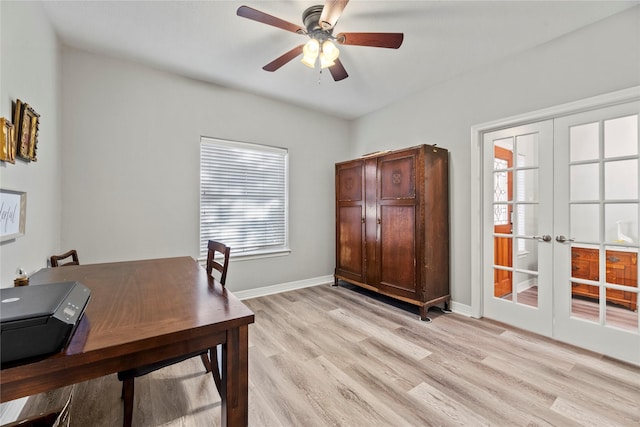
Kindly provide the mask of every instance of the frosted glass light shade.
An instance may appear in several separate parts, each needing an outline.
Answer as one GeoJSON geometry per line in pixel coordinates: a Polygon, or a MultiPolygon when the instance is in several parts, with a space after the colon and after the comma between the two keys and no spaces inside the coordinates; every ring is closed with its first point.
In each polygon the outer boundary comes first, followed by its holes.
{"type": "Polygon", "coordinates": [[[324,52],[321,52],[319,56],[320,58],[320,65],[322,69],[335,65],[335,62],[331,60],[327,57],[324,52]]]}
{"type": "Polygon", "coordinates": [[[303,57],[301,62],[307,66],[313,68],[315,67],[315,63],[319,53],[320,47],[318,40],[314,39],[310,39],[303,47],[303,57]]]}
{"type": "Polygon", "coordinates": [[[322,48],[322,52],[325,56],[328,61],[331,62],[335,61],[338,58],[339,54],[339,49],[329,40],[327,40],[323,43],[322,48]]]}

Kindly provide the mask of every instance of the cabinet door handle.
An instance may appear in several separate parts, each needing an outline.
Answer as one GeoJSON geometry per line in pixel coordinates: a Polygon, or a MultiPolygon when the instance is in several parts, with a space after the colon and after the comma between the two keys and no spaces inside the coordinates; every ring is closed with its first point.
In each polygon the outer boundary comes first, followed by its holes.
{"type": "Polygon", "coordinates": [[[620,258],[613,256],[609,256],[611,257],[607,257],[607,261],[615,263],[620,261],[620,258]]]}
{"type": "Polygon", "coordinates": [[[381,224],[381,219],[379,218],[377,218],[377,224],[381,224]]]}

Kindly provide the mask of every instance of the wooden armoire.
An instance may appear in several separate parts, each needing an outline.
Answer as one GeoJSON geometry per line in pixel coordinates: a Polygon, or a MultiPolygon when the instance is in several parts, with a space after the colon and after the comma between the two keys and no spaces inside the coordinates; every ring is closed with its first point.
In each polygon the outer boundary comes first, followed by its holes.
{"type": "Polygon", "coordinates": [[[449,214],[448,181],[448,150],[436,146],[422,145],[401,150],[376,153],[357,159],[336,164],[336,254],[335,285],[341,280],[419,306],[421,320],[427,320],[429,306],[450,303],[449,278],[449,214]]]}

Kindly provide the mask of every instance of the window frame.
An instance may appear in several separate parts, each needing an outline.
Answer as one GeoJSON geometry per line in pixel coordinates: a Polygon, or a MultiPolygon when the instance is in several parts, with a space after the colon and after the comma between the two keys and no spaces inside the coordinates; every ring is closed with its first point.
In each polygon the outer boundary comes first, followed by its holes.
{"type": "Polygon", "coordinates": [[[229,140],[218,138],[205,136],[201,136],[200,141],[200,164],[199,170],[200,176],[199,189],[200,193],[199,214],[199,247],[198,252],[200,261],[206,259],[207,254],[205,241],[210,238],[203,239],[203,197],[204,193],[203,184],[203,162],[205,159],[203,150],[203,146],[207,144],[233,148],[255,153],[275,153],[282,155],[283,163],[284,184],[282,189],[284,209],[283,216],[284,223],[283,232],[283,244],[279,246],[268,248],[265,247],[253,250],[246,250],[236,247],[231,243],[231,258],[241,259],[245,260],[288,255],[291,251],[289,244],[289,150],[286,148],[254,143],[229,140]]]}

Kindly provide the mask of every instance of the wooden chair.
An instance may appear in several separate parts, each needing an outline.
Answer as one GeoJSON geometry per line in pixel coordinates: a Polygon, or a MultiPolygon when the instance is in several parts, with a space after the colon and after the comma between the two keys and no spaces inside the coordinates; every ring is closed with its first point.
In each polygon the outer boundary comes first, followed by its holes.
{"type": "Polygon", "coordinates": [[[2,424],[2,427],[70,427],[70,423],[71,401],[73,397],[75,386],[66,386],[57,389],[30,396],[19,415],[19,419],[13,422],[6,424],[2,424]]]}
{"type": "Polygon", "coordinates": [[[57,267],[75,265],[79,265],[79,260],[78,255],[76,250],[72,250],[60,255],[53,255],[50,257],[51,267],[57,267]],[[68,258],[71,258],[71,261],[65,262],[60,262],[68,258]]]}
{"type": "MultiPolygon", "coordinates": [[[[183,361],[196,356],[200,356],[207,373],[212,371],[216,387],[221,393],[221,378],[216,346],[210,351],[205,350],[196,352],[144,366],[120,372],[117,375],[119,380],[123,382],[122,391],[122,397],[124,401],[124,408],[123,427],[131,427],[133,411],[134,395],[134,381],[136,377],[142,376],[157,370],[183,361]]],[[[207,274],[211,276],[214,268],[220,273],[220,277],[219,281],[224,288],[226,279],[229,261],[230,248],[222,243],[211,240],[208,243],[208,252],[206,268],[207,274]],[[222,263],[215,259],[216,253],[222,254],[222,263]]]]}

